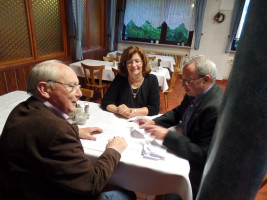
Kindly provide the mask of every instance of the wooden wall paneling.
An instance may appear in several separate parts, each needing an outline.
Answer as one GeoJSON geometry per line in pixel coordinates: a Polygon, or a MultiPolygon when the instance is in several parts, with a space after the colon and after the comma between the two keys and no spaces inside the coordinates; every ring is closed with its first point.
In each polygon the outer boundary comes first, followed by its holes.
{"type": "Polygon", "coordinates": [[[17,81],[16,74],[14,69],[10,70],[9,70],[5,72],[7,85],[7,91],[10,92],[14,91],[18,89],[17,85],[17,81]]]}
{"type": "Polygon", "coordinates": [[[27,12],[26,15],[27,13],[28,30],[30,35],[29,39],[30,39],[31,50],[33,58],[37,58],[38,54],[37,47],[36,35],[34,23],[34,19],[32,9],[33,11],[32,6],[32,2],[30,1],[25,1],[25,4],[27,12]]]}
{"type": "Polygon", "coordinates": [[[4,72],[0,72],[0,95],[6,94],[7,92],[6,81],[4,72]]]}
{"type": "MultiPolygon", "coordinates": [[[[101,25],[100,30],[100,43],[101,47],[105,47],[105,21],[106,23],[105,18],[105,6],[101,6],[101,18],[100,27],[101,25]]],[[[101,5],[105,5],[105,1],[103,0],[101,0],[101,5]]]]}
{"type": "Polygon", "coordinates": [[[64,56],[67,56],[68,54],[68,49],[67,34],[67,27],[66,22],[67,24],[66,20],[67,21],[65,14],[66,13],[61,11],[65,11],[65,5],[64,1],[60,1],[60,12],[61,10],[60,14],[62,26],[63,42],[64,52],[64,56]]]}
{"type": "Polygon", "coordinates": [[[29,66],[25,66],[24,69],[24,73],[25,81],[26,85],[25,90],[27,89],[27,83],[28,77],[31,71],[34,66],[35,65],[31,65],[29,66]]]}
{"type": "Polygon", "coordinates": [[[88,59],[103,60],[103,56],[106,56],[107,52],[108,51],[104,48],[100,48],[98,49],[91,49],[83,50],[83,59],[88,59]]]}
{"type": "Polygon", "coordinates": [[[15,70],[17,78],[17,82],[18,90],[21,90],[26,91],[26,82],[24,70],[23,68],[19,68],[15,69],[15,70]]]}

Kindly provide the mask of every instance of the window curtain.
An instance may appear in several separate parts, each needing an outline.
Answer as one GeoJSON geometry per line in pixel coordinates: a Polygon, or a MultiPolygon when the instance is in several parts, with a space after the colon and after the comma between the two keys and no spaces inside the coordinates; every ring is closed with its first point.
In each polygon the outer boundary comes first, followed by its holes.
{"type": "Polygon", "coordinates": [[[132,20],[136,26],[142,26],[147,20],[155,28],[159,27],[165,21],[171,29],[176,29],[174,28],[179,27],[183,22],[187,30],[192,31],[194,28],[194,0],[127,0],[125,12],[124,23],[126,25],[132,20]]]}
{"type": "Polygon", "coordinates": [[[226,50],[225,52],[228,53],[230,52],[233,40],[237,32],[239,25],[245,3],[246,0],[236,0],[235,3],[232,18],[231,23],[229,36],[227,45],[226,50]]]}
{"type": "Polygon", "coordinates": [[[197,0],[196,3],[196,7],[195,24],[195,40],[194,49],[199,49],[200,43],[201,38],[203,34],[202,33],[203,22],[204,16],[206,5],[207,0],[197,0]]]}
{"type": "Polygon", "coordinates": [[[109,49],[110,51],[114,51],[114,43],[115,27],[116,11],[117,0],[111,0],[110,3],[110,21],[109,26],[110,34],[109,49]]]}
{"type": "Polygon", "coordinates": [[[120,11],[119,13],[119,17],[118,30],[118,42],[121,42],[122,40],[122,36],[123,26],[123,22],[125,14],[125,12],[124,11],[120,11]]]}
{"type": "Polygon", "coordinates": [[[77,60],[81,60],[83,59],[82,50],[81,39],[82,39],[83,21],[83,1],[79,0],[72,0],[73,10],[74,19],[75,33],[75,41],[74,39],[75,47],[75,59],[77,60]]]}

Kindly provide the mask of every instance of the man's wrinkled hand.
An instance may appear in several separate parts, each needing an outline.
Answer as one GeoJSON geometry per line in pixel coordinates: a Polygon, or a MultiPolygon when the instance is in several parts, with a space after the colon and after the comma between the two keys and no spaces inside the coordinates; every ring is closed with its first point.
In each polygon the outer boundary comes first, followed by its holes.
{"type": "Polygon", "coordinates": [[[126,141],[124,137],[116,136],[116,137],[109,139],[108,143],[106,147],[108,148],[112,148],[118,151],[120,154],[126,149],[127,145],[126,141]]]}
{"type": "Polygon", "coordinates": [[[150,135],[156,138],[154,139],[157,139],[164,140],[164,139],[168,133],[169,130],[166,128],[156,125],[149,125],[143,124],[145,125],[141,125],[140,128],[145,129],[146,132],[152,134],[150,135]]]}
{"type": "Polygon", "coordinates": [[[98,134],[103,132],[103,130],[101,128],[97,127],[87,127],[85,128],[79,128],[79,137],[83,139],[96,140],[96,137],[93,136],[93,134],[98,134]]]}
{"type": "Polygon", "coordinates": [[[143,125],[155,125],[155,122],[154,121],[149,119],[145,117],[138,117],[133,121],[136,123],[140,126],[143,125]]]}

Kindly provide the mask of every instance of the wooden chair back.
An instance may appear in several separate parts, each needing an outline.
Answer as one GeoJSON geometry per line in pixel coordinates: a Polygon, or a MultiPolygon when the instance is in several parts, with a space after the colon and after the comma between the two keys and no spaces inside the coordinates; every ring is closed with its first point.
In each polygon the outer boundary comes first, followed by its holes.
{"type": "Polygon", "coordinates": [[[166,92],[169,91],[167,92],[172,92],[172,89],[175,84],[176,81],[178,77],[180,72],[179,68],[175,67],[174,66],[174,71],[171,76],[172,76],[170,81],[169,86],[166,92]]]}
{"type": "Polygon", "coordinates": [[[82,67],[83,67],[84,73],[86,80],[87,83],[86,84],[87,87],[95,89],[100,89],[101,93],[101,98],[103,98],[104,89],[108,86],[106,85],[108,84],[102,83],[103,71],[105,67],[105,65],[97,66],[90,66],[83,63],[81,63],[82,67]],[[98,81],[95,80],[95,76],[96,70],[98,73],[98,81]],[[90,74],[90,76],[88,75],[87,70],[89,70],[90,74]]]}
{"type": "Polygon", "coordinates": [[[120,61],[121,53],[117,52],[116,55],[116,61],[120,61]]]}
{"type": "Polygon", "coordinates": [[[103,60],[106,61],[113,62],[114,61],[118,61],[116,59],[118,58],[109,57],[103,56],[103,60]]]}
{"type": "Polygon", "coordinates": [[[156,56],[149,56],[148,59],[152,61],[154,61],[156,58],[156,56]]]}
{"type": "Polygon", "coordinates": [[[85,88],[80,88],[80,89],[82,93],[82,95],[86,97],[86,101],[90,101],[91,98],[93,98],[94,92],[94,90],[92,90],[85,88]]]}
{"type": "Polygon", "coordinates": [[[114,74],[115,77],[119,72],[119,70],[114,68],[112,68],[112,70],[114,74]]]}
{"type": "Polygon", "coordinates": [[[149,51],[148,53],[152,55],[163,55],[163,53],[161,52],[157,52],[149,51]]]}
{"type": "MultiPolygon", "coordinates": [[[[172,92],[173,86],[174,86],[176,81],[179,76],[180,72],[179,63],[178,66],[176,62],[176,65],[174,67],[174,72],[172,72],[171,79],[169,83],[169,87],[168,88],[164,93],[165,106],[166,112],[168,108],[168,94],[172,92]]],[[[180,59],[181,61],[181,58],[180,59]]]]}
{"type": "Polygon", "coordinates": [[[173,67],[178,69],[181,70],[181,64],[182,66],[181,60],[182,62],[182,56],[177,56],[176,63],[177,64],[173,67]]]}

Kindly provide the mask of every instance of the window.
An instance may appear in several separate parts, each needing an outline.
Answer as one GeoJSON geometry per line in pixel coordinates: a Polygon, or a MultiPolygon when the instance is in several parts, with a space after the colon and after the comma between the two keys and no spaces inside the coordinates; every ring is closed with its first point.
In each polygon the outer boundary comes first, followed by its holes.
{"type": "Polygon", "coordinates": [[[236,50],[239,40],[240,37],[242,32],[243,27],[246,17],[247,11],[249,4],[250,0],[246,0],[243,10],[239,25],[238,29],[232,44],[231,50],[236,50]]]}
{"type": "Polygon", "coordinates": [[[61,5],[64,2],[57,0],[42,1],[38,0],[34,1],[28,0],[23,1],[13,0],[8,1],[1,1],[0,6],[1,17],[0,22],[0,35],[1,39],[0,44],[0,64],[29,60],[45,57],[55,57],[67,55],[66,41],[64,36],[66,32],[63,25],[62,16],[64,14],[64,10],[61,5]]]}
{"type": "Polygon", "coordinates": [[[154,43],[156,39],[162,44],[167,44],[192,46],[191,45],[193,33],[194,19],[194,0],[186,0],[182,1],[170,0],[152,0],[148,1],[144,0],[127,0],[125,13],[124,24],[122,35],[122,39],[127,40],[148,42],[152,42],[154,43]]]}

